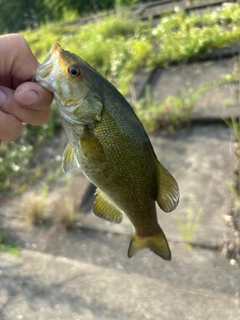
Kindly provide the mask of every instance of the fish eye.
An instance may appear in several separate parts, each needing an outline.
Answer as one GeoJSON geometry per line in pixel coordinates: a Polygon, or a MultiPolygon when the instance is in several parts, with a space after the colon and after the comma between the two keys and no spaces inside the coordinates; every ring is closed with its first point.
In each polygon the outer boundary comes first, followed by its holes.
{"type": "Polygon", "coordinates": [[[68,69],[69,74],[73,77],[79,77],[81,74],[81,69],[76,65],[71,65],[68,69]]]}

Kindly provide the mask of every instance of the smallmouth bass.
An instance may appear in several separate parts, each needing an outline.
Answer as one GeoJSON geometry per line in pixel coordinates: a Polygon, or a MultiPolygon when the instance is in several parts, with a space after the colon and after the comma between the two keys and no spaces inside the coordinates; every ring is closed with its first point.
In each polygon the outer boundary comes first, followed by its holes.
{"type": "Polygon", "coordinates": [[[176,181],[158,160],[148,137],[140,121],[129,104],[116,88],[92,68],[78,56],[62,49],[59,44],[54,44],[44,62],[36,71],[33,80],[54,94],[68,140],[68,144],[63,154],[62,164],[63,170],[66,174],[80,167],[86,176],[97,188],[93,211],[97,216],[115,223],[120,223],[125,212],[133,226],[134,232],[128,250],[128,256],[132,257],[135,253],[144,248],[148,248],[152,251],[166,260],[171,260],[171,253],[165,236],[158,223],[155,202],[166,212],[172,211],[177,206],[179,199],[179,189],[176,181]]]}

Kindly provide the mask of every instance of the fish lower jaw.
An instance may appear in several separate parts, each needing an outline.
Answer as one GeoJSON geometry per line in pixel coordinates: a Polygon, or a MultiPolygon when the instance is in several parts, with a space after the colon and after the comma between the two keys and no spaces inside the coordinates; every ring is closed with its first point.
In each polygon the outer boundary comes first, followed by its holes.
{"type": "Polygon", "coordinates": [[[84,121],[75,119],[66,114],[65,112],[60,109],[59,108],[61,116],[67,121],[73,124],[77,124],[81,126],[83,126],[88,125],[93,123],[93,121],[84,121]]]}
{"type": "Polygon", "coordinates": [[[78,107],[78,103],[74,103],[73,101],[68,101],[66,102],[64,107],[69,111],[67,112],[74,112],[77,107],[78,107]]]}
{"type": "Polygon", "coordinates": [[[53,90],[51,86],[48,81],[45,81],[47,80],[38,75],[34,75],[32,78],[32,81],[35,82],[47,90],[51,92],[53,92],[53,90]]]}

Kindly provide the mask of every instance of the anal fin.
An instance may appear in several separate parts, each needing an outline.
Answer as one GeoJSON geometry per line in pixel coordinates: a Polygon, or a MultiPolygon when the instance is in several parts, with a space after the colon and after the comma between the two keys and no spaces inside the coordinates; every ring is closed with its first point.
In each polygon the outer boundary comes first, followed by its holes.
{"type": "Polygon", "coordinates": [[[157,173],[158,187],[158,191],[156,200],[159,206],[163,211],[168,212],[169,212],[175,209],[178,203],[179,199],[179,190],[178,185],[176,181],[163,165],[161,163],[157,162],[157,173]]]}
{"type": "Polygon", "coordinates": [[[93,207],[93,211],[95,215],[111,222],[117,223],[117,224],[121,222],[123,218],[123,213],[118,207],[114,205],[104,193],[98,189],[96,191],[96,196],[97,194],[93,207]]]}

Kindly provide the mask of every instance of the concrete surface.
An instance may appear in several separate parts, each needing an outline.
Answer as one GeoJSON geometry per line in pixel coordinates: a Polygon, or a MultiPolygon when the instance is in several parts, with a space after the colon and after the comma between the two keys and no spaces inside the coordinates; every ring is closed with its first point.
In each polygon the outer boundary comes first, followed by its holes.
{"type": "MultiPolygon", "coordinates": [[[[239,267],[230,265],[219,257],[216,253],[198,249],[189,251],[183,245],[177,244],[172,245],[174,260],[168,264],[157,257],[147,252],[141,254],[130,260],[126,257],[121,241],[126,242],[125,236],[119,236],[117,240],[121,248],[117,249],[113,253],[109,246],[99,245],[100,236],[93,244],[93,238],[89,238],[91,245],[85,237],[84,244],[78,243],[87,254],[88,258],[78,260],[26,250],[22,250],[20,257],[14,257],[5,253],[0,253],[0,320],[22,319],[31,320],[49,319],[60,320],[71,319],[75,320],[114,319],[125,320],[136,319],[200,319],[204,320],[215,319],[239,319],[240,313],[240,302],[239,298],[240,278],[239,267]],[[101,263],[100,259],[105,259],[105,263],[101,263]]],[[[116,241],[108,240],[115,248],[117,245],[116,241]]]]}

